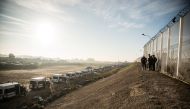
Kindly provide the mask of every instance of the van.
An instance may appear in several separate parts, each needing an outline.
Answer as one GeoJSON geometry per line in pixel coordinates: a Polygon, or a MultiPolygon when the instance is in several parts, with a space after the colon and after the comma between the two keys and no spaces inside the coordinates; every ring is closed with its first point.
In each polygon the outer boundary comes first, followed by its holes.
{"type": "Polygon", "coordinates": [[[57,83],[61,82],[65,82],[66,79],[64,75],[62,74],[53,74],[52,81],[53,82],[57,83]]]}
{"type": "Polygon", "coordinates": [[[75,73],[75,77],[81,77],[82,75],[82,71],[76,71],[75,73]]]}
{"type": "Polygon", "coordinates": [[[75,78],[76,74],[75,76],[75,72],[69,72],[65,74],[67,75],[66,76],[70,79],[71,79],[75,78]]]}
{"type": "Polygon", "coordinates": [[[0,100],[7,99],[7,98],[11,98],[20,94],[20,84],[17,82],[10,82],[6,83],[0,84],[0,100]]]}
{"type": "Polygon", "coordinates": [[[30,81],[29,87],[30,89],[34,89],[45,88],[46,84],[46,78],[44,77],[34,77],[36,78],[31,78],[30,81]]]}

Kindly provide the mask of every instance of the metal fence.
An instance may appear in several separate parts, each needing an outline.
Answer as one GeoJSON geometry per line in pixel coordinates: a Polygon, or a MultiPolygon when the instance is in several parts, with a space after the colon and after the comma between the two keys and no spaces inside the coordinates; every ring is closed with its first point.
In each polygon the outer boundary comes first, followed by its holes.
{"type": "Polygon", "coordinates": [[[144,54],[147,58],[148,56],[148,54],[155,55],[158,59],[157,64],[156,62],[156,67],[160,72],[179,79],[184,81],[190,83],[190,5],[189,5],[180,12],[163,28],[147,43],[144,46],[144,54]]]}

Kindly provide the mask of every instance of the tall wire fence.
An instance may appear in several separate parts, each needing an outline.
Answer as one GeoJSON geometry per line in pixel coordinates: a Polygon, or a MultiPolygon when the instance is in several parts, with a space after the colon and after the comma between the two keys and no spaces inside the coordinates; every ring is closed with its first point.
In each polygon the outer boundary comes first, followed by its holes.
{"type": "Polygon", "coordinates": [[[166,74],[184,81],[190,83],[190,4],[186,7],[180,12],[163,28],[150,40],[144,45],[144,55],[148,58],[148,54],[155,55],[158,59],[157,63],[156,64],[156,69],[162,73],[166,74]]]}

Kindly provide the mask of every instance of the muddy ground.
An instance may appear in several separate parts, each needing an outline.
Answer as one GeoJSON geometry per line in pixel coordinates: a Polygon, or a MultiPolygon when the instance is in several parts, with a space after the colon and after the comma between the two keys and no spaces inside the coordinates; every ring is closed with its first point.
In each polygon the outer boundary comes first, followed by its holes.
{"type": "Polygon", "coordinates": [[[52,103],[45,108],[50,109],[190,109],[190,86],[179,81],[168,77],[160,73],[151,71],[142,71],[138,63],[120,70],[115,74],[106,78],[100,80],[94,83],[90,84],[70,93],[65,96],[60,98],[52,103]]]}

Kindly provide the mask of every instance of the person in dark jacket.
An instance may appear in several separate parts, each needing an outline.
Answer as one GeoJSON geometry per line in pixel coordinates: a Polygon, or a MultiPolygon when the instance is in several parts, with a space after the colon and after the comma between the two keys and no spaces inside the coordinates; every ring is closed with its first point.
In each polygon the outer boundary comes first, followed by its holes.
{"type": "Polygon", "coordinates": [[[152,70],[155,71],[155,67],[157,60],[158,59],[154,56],[156,55],[152,55],[152,70]]]}
{"type": "Polygon", "coordinates": [[[151,55],[149,54],[148,53],[149,58],[148,56],[148,65],[149,71],[152,70],[152,66],[153,60],[151,55]]]}
{"type": "Polygon", "coordinates": [[[142,70],[146,70],[146,67],[147,59],[144,55],[141,59],[142,70]]]}

